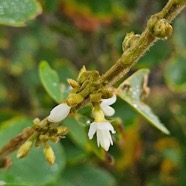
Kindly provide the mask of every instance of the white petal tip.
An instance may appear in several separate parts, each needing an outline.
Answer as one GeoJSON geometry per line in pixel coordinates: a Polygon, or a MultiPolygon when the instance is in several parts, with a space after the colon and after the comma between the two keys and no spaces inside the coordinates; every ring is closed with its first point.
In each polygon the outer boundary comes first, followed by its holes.
{"type": "Polygon", "coordinates": [[[114,95],[110,98],[108,99],[102,99],[102,104],[106,105],[108,105],[106,106],[111,105],[115,103],[117,98],[116,94],[112,94],[114,95]]]}
{"type": "Polygon", "coordinates": [[[107,116],[113,116],[115,113],[115,111],[112,107],[108,106],[101,106],[102,109],[106,117],[107,116]]]}
{"type": "Polygon", "coordinates": [[[47,119],[49,120],[47,121],[54,122],[59,122],[67,117],[70,112],[71,107],[66,104],[67,103],[63,103],[61,104],[60,104],[55,107],[51,110],[50,114],[47,119]]]}

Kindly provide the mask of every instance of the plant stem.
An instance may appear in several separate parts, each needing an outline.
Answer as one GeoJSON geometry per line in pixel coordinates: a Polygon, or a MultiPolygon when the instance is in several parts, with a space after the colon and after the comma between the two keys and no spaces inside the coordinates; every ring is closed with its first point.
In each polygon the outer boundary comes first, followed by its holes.
{"type": "MultiPolygon", "coordinates": [[[[161,39],[158,37],[153,35],[153,34],[149,29],[148,24],[144,31],[140,36],[138,39],[130,48],[126,49],[122,55],[114,65],[102,76],[101,81],[104,82],[108,82],[107,86],[111,86],[112,85],[124,76],[131,68],[143,55],[158,39],[161,39]]],[[[167,23],[171,23],[171,22],[184,8],[186,4],[186,0],[170,0],[162,10],[158,13],[152,16],[149,22],[152,20],[153,22],[153,18],[156,17],[156,22],[152,23],[151,27],[156,25],[154,24],[156,24],[158,20],[162,20],[163,19],[167,21],[167,23]]],[[[165,39],[167,38],[166,36],[165,39]]]]}
{"type": "Polygon", "coordinates": [[[8,156],[10,154],[14,151],[18,149],[34,132],[35,131],[31,128],[27,128],[23,130],[23,132],[12,139],[2,148],[0,150],[0,156],[1,158],[4,157],[8,156]]]}

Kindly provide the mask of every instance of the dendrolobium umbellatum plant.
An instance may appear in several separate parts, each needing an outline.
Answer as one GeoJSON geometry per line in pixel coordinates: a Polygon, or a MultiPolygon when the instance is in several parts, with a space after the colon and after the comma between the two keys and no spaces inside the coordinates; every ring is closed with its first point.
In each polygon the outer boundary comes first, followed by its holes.
{"type": "MultiPolygon", "coordinates": [[[[97,146],[102,148],[107,152],[112,144],[113,145],[115,140],[114,135],[117,135],[115,127],[113,123],[114,119],[115,110],[111,105],[115,103],[117,97],[125,101],[144,117],[147,118],[150,123],[164,133],[169,134],[169,132],[166,128],[143,101],[144,98],[148,95],[149,91],[147,84],[149,69],[141,69],[127,79],[117,87],[113,85],[125,75],[145,52],[159,39],[167,39],[172,33],[173,29],[171,25],[172,20],[183,10],[186,4],[186,0],[169,0],[166,6],[158,13],[151,16],[144,31],[141,35],[132,33],[127,33],[122,45],[123,51],[122,55],[118,60],[105,74],[101,75],[95,70],[90,71],[83,66],[78,75],[77,79],[67,79],[70,88],[67,88],[69,91],[67,96],[62,101],[58,101],[58,105],[53,108],[47,117],[42,120],[36,118],[33,122],[33,126],[26,130],[16,138],[11,140],[9,144],[5,145],[0,151],[0,156],[3,157],[10,153],[18,148],[17,157],[22,158],[28,154],[32,146],[39,147],[42,143],[44,147],[43,151],[47,161],[51,164],[54,164],[55,160],[55,155],[48,141],[58,142],[62,137],[63,139],[71,129],[63,125],[63,121],[68,117],[75,117],[79,110],[85,106],[89,105],[91,108],[91,115],[92,121],[84,127],[88,127],[88,132],[87,136],[91,141],[96,135],[97,141],[97,146]],[[18,138],[22,139],[21,143],[16,145],[14,149],[11,145],[18,138]],[[11,152],[9,150],[11,146],[11,152]]],[[[42,62],[41,67],[42,69],[49,66],[46,62],[42,62]]],[[[40,74],[42,80],[45,81],[45,77],[41,69],[40,74]]]]}

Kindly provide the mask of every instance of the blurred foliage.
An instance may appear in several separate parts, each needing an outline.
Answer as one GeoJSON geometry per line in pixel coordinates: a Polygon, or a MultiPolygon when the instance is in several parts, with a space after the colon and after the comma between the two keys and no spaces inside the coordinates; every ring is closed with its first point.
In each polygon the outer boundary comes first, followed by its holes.
{"type": "Polygon", "coordinates": [[[1,0],[0,5],[0,24],[2,24],[14,26],[24,26],[26,21],[27,21],[34,18],[39,14],[41,13],[41,7],[39,3],[35,0],[23,0],[19,1],[15,0],[1,0]]]}
{"type": "MultiPolygon", "coordinates": [[[[143,119],[126,103],[119,98],[114,105],[116,112],[113,124],[117,134],[113,136],[115,142],[108,153],[96,146],[96,140],[87,141],[87,133],[89,125],[92,120],[89,107],[81,109],[75,117],[66,119],[63,124],[72,128],[66,139],[62,139],[60,143],[52,145],[57,156],[56,163],[51,168],[45,161],[41,149],[34,149],[24,160],[17,160],[14,152],[11,157],[13,161],[9,170],[0,170],[0,179],[12,185],[35,185],[37,180],[37,185],[63,185],[67,186],[78,185],[92,185],[103,186],[107,185],[164,186],[183,186],[186,182],[186,129],[185,125],[186,117],[186,69],[185,65],[186,55],[185,23],[186,17],[184,12],[173,22],[174,34],[166,41],[159,41],[152,48],[134,67],[129,74],[141,68],[150,68],[150,75],[149,84],[151,89],[149,97],[145,98],[145,102],[152,107],[155,112],[171,133],[168,137],[149,125],[147,121],[143,119]]],[[[24,128],[32,124],[32,119],[36,117],[42,118],[48,115],[51,108],[62,99],[58,94],[53,99],[49,96],[54,93],[46,92],[41,82],[47,67],[51,73],[50,85],[44,86],[55,86],[54,92],[61,91],[66,94],[70,90],[65,79],[76,77],[78,70],[84,65],[89,69],[96,69],[103,74],[122,54],[121,44],[126,32],[133,31],[141,33],[149,16],[161,9],[167,1],[137,0],[133,1],[127,0],[105,0],[101,1],[81,0],[40,0],[44,12],[35,19],[27,23],[26,27],[16,28],[0,25],[0,146],[4,145],[7,141],[20,132],[24,128]],[[38,72],[39,62],[46,59],[50,66],[42,62],[43,71],[38,72]],[[58,75],[52,69],[56,71],[58,75]]],[[[0,7],[0,22],[3,23],[1,13],[0,7]]],[[[32,3],[37,1],[28,0],[32,3]]],[[[5,1],[1,0],[0,4],[5,1]]]]}

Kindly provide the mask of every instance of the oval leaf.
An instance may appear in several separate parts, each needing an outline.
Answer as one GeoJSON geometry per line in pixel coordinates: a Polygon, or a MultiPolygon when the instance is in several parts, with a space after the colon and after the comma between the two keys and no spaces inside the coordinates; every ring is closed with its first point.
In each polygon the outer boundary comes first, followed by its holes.
{"type": "Polygon", "coordinates": [[[42,61],[39,66],[39,73],[42,84],[43,82],[44,87],[51,97],[58,103],[62,102],[63,98],[64,100],[63,93],[60,91],[62,90],[61,88],[60,81],[58,75],[49,65],[46,61],[42,61]]]}
{"type": "Polygon", "coordinates": [[[130,105],[139,113],[150,122],[150,123],[161,131],[167,134],[169,134],[169,132],[167,128],[163,125],[159,119],[152,111],[150,107],[141,101],[141,99],[146,88],[146,80],[148,73],[149,75],[149,70],[147,69],[143,69],[139,70],[131,76],[120,85],[117,90],[117,95],[120,97],[130,105]]]}
{"type": "Polygon", "coordinates": [[[116,182],[113,176],[108,172],[100,168],[92,166],[79,165],[79,166],[67,168],[64,172],[62,177],[58,182],[57,186],[65,185],[66,186],[97,186],[112,186],[116,185],[116,182]]]}
{"type": "Polygon", "coordinates": [[[76,119],[72,118],[67,118],[63,121],[63,125],[67,127],[69,127],[70,131],[69,134],[71,138],[75,143],[76,144],[83,148],[84,149],[86,149],[88,144],[87,136],[88,136],[85,132],[84,128],[83,127],[76,119]]]}
{"type": "Polygon", "coordinates": [[[24,26],[26,21],[27,21],[34,18],[39,14],[42,12],[41,5],[35,0],[0,0],[0,24],[8,25],[13,26],[24,26]]]}

